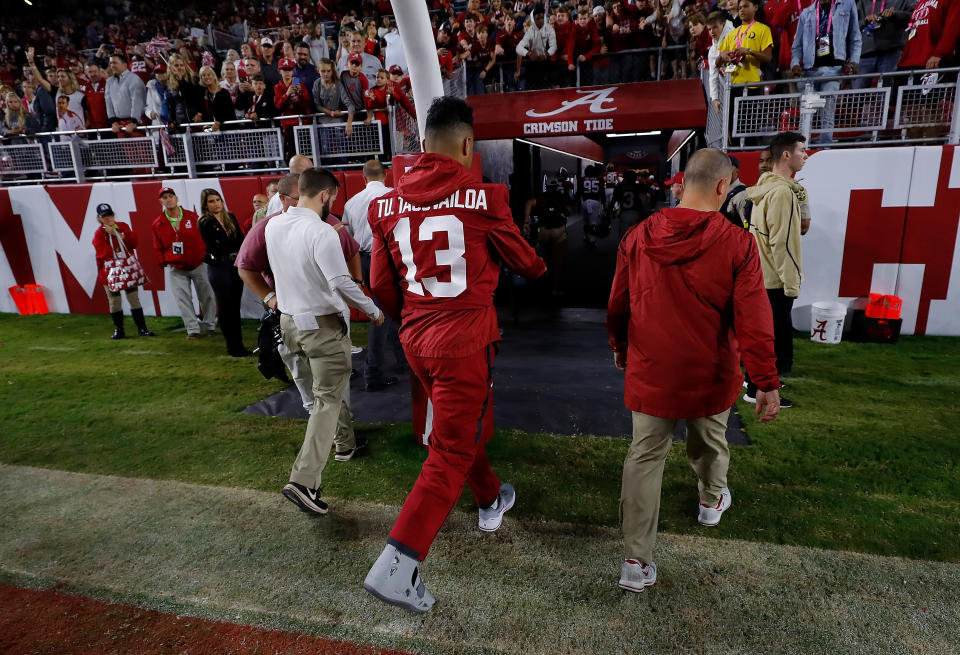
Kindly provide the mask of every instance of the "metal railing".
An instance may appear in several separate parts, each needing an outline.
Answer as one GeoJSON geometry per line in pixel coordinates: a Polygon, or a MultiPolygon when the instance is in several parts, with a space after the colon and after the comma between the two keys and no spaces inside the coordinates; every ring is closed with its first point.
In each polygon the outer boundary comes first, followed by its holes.
{"type": "Polygon", "coordinates": [[[725,150],[755,149],[759,143],[782,131],[797,131],[804,135],[810,144],[834,147],[920,143],[938,143],[957,144],[960,140],[960,80],[957,76],[960,68],[810,78],[797,78],[732,85],[725,79],[722,108],[723,124],[721,147],[725,150]],[[859,87],[858,81],[870,82],[875,79],[878,85],[846,89],[839,88],[844,82],[859,87]],[[767,93],[778,88],[779,93],[767,93]]]}
{"type": "MultiPolygon", "coordinates": [[[[375,120],[368,124],[361,121],[353,121],[349,137],[346,132],[347,122],[329,123],[321,123],[315,122],[309,125],[294,126],[294,143],[297,154],[302,154],[312,158],[315,162],[333,158],[372,156],[385,154],[383,129],[380,120],[375,120]]],[[[325,165],[333,167],[343,165],[343,162],[329,162],[325,165]]]]}
{"type": "Polygon", "coordinates": [[[297,121],[298,125],[292,126],[293,151],[311,156],[317,164],[335,167],[356,164],[344,158],[380,156],[389,154],[393,134],[385,134],[380,122],[354,121],[351,137],[346,135],[346,123],[322,124],[310,123],[318,114],[299,116],[281,116],[258,123],[276,126],[262,127],[250,120],[226,121],[218,131],[211,130],[212,123],[191,123],[180,126],[186,132],[174,133],[166,126],[138,126],[136,136],[117,139],[111,129],[91,129],[66,132],[46,132],[33,135],[35,142],[0,146],[0,184],[28,184],[40,181],[83,181],[122,178],[217,175],[226,172],[263,173],[284,171],[289,153],[280,122],[297,121]]]}
{"type": "Polygon", "coordinates": [[[633,82],[646,80],[661,81],[663,77],[665,58],[674,53],[680,56],[678,61],[687,62],[688,46],[684,45],[624,50],[597,55],[588,62],[578,62],[576,68],[576,87],[603,84],[633,82]]]}

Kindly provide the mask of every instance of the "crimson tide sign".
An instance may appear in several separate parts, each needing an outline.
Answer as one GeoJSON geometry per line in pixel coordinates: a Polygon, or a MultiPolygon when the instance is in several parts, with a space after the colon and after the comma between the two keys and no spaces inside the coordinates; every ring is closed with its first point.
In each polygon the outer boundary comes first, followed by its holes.
{"type": "Polygon", "coordinates": [[[706,101],[700,80],[677,80],[654,83],[641,83],[469,96],[468,101],[474,110],[475,139],[494,139],[539,136],[576,135],[696,128],[706,124],[706,101]]]}

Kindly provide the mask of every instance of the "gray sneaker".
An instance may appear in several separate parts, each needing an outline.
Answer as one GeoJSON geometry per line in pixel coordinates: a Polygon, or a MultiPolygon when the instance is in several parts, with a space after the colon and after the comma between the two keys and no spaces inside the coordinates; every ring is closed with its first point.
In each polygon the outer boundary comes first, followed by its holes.
{"type": "Polygon", "coordinates": [[[412,557],[400,552],[395,546],[388,544],[369,571],[364,582],[364,589],[372,595],[385,602],[415,613],[426,613],[434,606],[435,598],[427,591],[419,574],[418,561],[412,557]]]}
{"type": "Polygon", "coordinates": [[[489,532],[495,532],[501,525],[504,514],[513,507],[516,497],[515,491],[512,485],[508,483],[503,483],[500,488],[500,492],[492,505],[486,508],[479,508],[479,527],[482,531],[489,532]]]}
{"type": "Polygon", "coordinates": [[[720,497],[716,505],[708,505],[698,502],[698,522],[702,525],[710,527],[716,526],[720,521],[722,514],[732,505],[732,497],[728,487],[721,488],[720,497]]]}
{"type": "Polygon", "coordinates": [[[647,587],[652,585],[656,582],[657,576],[657,566],[653,563],[649,563],[645,564],[635,559],[625,559],[621,568],[621,574],[618,586],[623,589],[634,592],[641,592],[647,587]]]}

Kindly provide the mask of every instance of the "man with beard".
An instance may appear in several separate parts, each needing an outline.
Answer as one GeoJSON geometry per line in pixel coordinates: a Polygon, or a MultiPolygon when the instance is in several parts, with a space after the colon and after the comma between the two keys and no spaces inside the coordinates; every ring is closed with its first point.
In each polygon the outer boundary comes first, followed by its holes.
{"type": "Polygon", "coordinates": [[[309,419],[303,444],[293,466],[289,482],[282,490],[283,495],[306,513],[327,514],[328,506],[320,497],[321,476],[328,459],[338,425],[345,419],[342,409],[342,400],[351,375],[351,346],[348,327],[342,315],[345,303],[366,313],[375,325],[382,325],[383,315],[370,298],[366,297],[347,269],[336,230],[324,221],[337,195],[338,183],[333,174],[324,169],[312,168],[301,173],[298,185],[298,204],[270,220],[264,231],[268,257],[274,276],[277,308],[280,312],[284,343],[291,353],[301,354],[308,360],[313,378],[314,405],[309,419]]]}

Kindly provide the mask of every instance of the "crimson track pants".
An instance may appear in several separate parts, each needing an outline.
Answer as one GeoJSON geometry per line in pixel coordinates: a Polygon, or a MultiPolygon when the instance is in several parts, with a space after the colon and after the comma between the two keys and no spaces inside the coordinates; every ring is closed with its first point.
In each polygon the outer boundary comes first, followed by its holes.
{"type": "Polygon", "coordinates": [[[479,506],[489,506],[499,495],[500,482],[490,466],[484,447],[493,436],[493,396],[492,392],[494,347],[490,345],[464,358],[430,358],[407,356],[411,369],[423,385],[433,405],[432,429],[429,439],[428,456],[391,532],[388,542],[410,556],[422,561],[446,518],[461,494],[464,484],[468,484],[479,506]]]}

